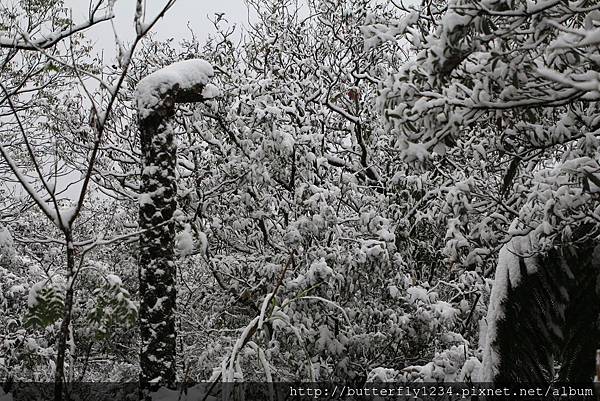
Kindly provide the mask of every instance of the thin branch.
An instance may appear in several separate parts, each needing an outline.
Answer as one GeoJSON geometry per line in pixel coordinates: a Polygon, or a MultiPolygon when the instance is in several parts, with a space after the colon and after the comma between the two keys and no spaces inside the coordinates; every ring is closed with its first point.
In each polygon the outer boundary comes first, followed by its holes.
{"type": "Polygon", "coordinates": [[[76,33],[87,29],[101,22],[113,19],[116,16],[111,12],[97,18],[94,16],[89,20],[85,22],[57,32],[50,33],[46,38],[34,40],[30,38],[27,33],[22,33],[23,39],[9,38],[0,36],[0,48],[5,48],[30,51],[37,51],[40,49],[47,49],[52,47],[62,40],[76,33]]]}

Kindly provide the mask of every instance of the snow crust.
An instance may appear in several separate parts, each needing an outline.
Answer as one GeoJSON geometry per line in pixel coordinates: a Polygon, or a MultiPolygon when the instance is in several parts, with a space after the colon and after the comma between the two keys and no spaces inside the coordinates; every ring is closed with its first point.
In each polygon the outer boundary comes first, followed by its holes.
{"type": "Polygon", "coordinates": [[[367,377],[367,382],[392,382],[395,380],[399,373],[398,371],[390,368],[378,367],[372,369],[369,373],[367,377]]]}
{"type": "MultiPolygon", "coordinates": [[[[189,60],[185,60],[174,63],[155,72],[140,80],[136,88],[134,95],[138,112],[141,119],[147,118],[157,106],[161,104],[166,94],[177,87],[181,90],[188,90],[201,85],[207,85],[211,77],[214,77],[214,71],[211,65],[204,60],[198,59],[193,59],[189,60]]],[[[214,97],[219,91],[215,88],[212,87],[208,88],[204,88],[202,93],[214,97]]]]}
{"type": "Polygon", "coordinates": [[[15,253],[14,246],[14,242],[11,234],[9,230],[0,225],[0,261],[6,260],[10,260],[15,253]]]}
{"type": "Polygon", "coordinates": [[[177,235],[175,240],[176,242],[175,246],[177,254],[182,257],[193,254],[194,248],[194,241],[192,232],[190,224],[186,224],[183,230],[179,233],[177,235]]]}
{"type": "Polygon", "coordinates": [[[207,84],[202,91],[202,96],[207,99],[211,99],[220,96],[221,92],[220,91],[215,85],[211,84],[207,84]]]}
{"type": "Polygon", "coordinates": [[[12,247],[13,243],[12,237],[9,231],[5,228],[1,226],[0,227],[0,246],[3,246],[12,247]]]}
{"type": "Polygon", "coordinates": [[[44,281],[36,283],[30,288],[28,295],[27,303],[29,308],[31,308],[37,305],[38,303],[38,294],[44,287],[44,281]]]}
{"type": "Polygon", "coordinates": [[[117,276],[113,274],[110,274],[106,276],[106,277],[108,284],[112,287],[120,287],[122,284],[122,280],[117,276]]]}
{"type": "Polygon", "coordinates": [[[424,288],[419,286],[412,286],[414,287],[410,287],[407,289],[407,293],[409,296],[409,298],[412,303],[417,303],[417,301],[421,301],[425,304],[429,304],[430,302],[429,295],[427,289],[424,288]]]}

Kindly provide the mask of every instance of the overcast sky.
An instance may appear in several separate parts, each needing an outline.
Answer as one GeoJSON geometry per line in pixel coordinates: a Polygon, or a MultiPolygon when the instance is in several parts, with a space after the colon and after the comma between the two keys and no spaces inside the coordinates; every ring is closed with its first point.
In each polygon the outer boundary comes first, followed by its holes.
{"type": "MultiPolygon", "coordinates": [[[[224,12],[227,19],[230,23],[243,24],[247,19],[247,11],[243,0],[177,0],[174,6],[170,9],[165,17],[155,26],[154,31],[160,39],[174,38],[179,39],[191,37],[187,22],[201,41],[213,32],[213,28],[207,16],[214,17],[215,13],[224,12]]],[[[136,0],[116,0],[114,25],[122,40],[128,41],[134,38],[135,32],[133,24],[133,18],[136,0]]],[[[95,42],[97,51],[104,50],[106,55],[114,55],[114,37],[110,23],[103,23],[88,31],[87,36],[95,42]]],[[[73,10],[73,20],[78,21],[85,20],[88,12],[89,2],[85,0],[65,0],[65,5],[73,10]]],[[[148,12],[147,10],[148,20],[159,12],[168,0],[147,0],[148,12]]]]}

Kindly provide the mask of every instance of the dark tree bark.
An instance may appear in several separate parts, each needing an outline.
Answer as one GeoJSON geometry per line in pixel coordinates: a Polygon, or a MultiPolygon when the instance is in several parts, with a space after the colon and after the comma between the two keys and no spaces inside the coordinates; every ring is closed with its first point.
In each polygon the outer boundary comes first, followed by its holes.
{"type": "Polygon", "coordinates": [[[499,357],[499,364],[492,378],[495,383],[502,384],[523,382],[549,383],[557,377],[559,381],[577,383],[591,382],[595,372],[595,354],[600,345],[600,245],[588,242],[579,246],[565,246],[551,250],[544,255],[532,256],[539,270],[528,275],[525,258],[520,257],[521,280],[517,286],[509,287],[502,305],[503,314],[498,320],[495,340],[490,346],[499,357]],[[560,371],[554,371],[559,364],[560,371]]]}
{"type": "Polygon", "coordinates": [[[70,335],[70,327],[72,316],[74,292],[75,256],[75,252],[71,230],[66,230],[67,256],[67,284],[64,302],[64,310],[57,343],[57,351],[54,388],[54,401],[62,401],[64,393],[64,369],[67,346],[67,341],[70,335]]]}
{"type": "Polygon", "coordinates": [[[143,157],[142,188],[142,197],[139,214],[140,228],[146,231],[141,235],[140,242],[139,280],[141,301],[140,306],[140,332],[142,343],[140,359],[141,375],[140,379],[142,388],[152,389],[150,383],[172,387],[176,382],[175,367],[176,345],[175,314],[176,300],[174,249],[175,226],[172,218],[177,206],[176,199],[177,189],[175,177],[176,155],[176,146],[173,136],[173,132],[167,120],[173,113],[173,108],[156,114],[140,122],[141,144],[143,157]]]}
{"type": "Polygon", "coordinates": [[[140,237],[139,284],[141,301],[139,310],[141,343],[140,364],[140,399],[150,399],[149,393],[163,386],[174,388],[176,384],[176,326],[175,322],[176,300],[176,270],[174,249],[175,235],[175,223],[172,219],[177,207],[176,162],[176,145],[171,120],[175,113],[175,103],[204,101],[203,92],[208,79],[212,76],[212,70],[208,64],[200,60],[187,60],[158,71],[139,83],[136,92],[138,107],[138,121],[141,139],[142,161],[142,181],[140,199],[139,224],[144,233],[140,237]]]}

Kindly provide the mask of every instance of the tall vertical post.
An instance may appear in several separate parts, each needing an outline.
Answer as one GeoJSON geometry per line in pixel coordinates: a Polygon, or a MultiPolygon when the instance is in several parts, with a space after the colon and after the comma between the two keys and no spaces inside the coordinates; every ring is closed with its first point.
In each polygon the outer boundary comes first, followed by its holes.
{"type": "Polygon", "coordinates": [[[216,93],[212,86],[207,84],[213,73],[212,67],[204,60],[186,60],[168,66],[139,81],[135,92],[142,156],[141,189],[140,193],[139,226],[143,231],[140,237],[139,276],[140,304],[139,314],[141,344],[140,363],[140,399],[149,399],[149,394],[162,386],[173,388],[176,383],[176,327],[175,323],[176,301],[176,271],[174,250],[175,228],[173,217],[177,207],[176,158],[176,142],[171,121],[175,113],[175,103],[204,101],[216,93]]]}

